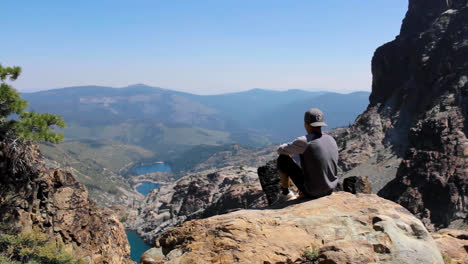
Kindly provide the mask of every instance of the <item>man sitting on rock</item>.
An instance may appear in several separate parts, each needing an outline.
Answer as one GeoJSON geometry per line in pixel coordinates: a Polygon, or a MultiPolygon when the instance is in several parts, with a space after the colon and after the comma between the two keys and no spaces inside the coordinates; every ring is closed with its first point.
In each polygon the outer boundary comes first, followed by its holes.
{"type": "Polygon", "coordinates": [[[304,125],[307,135],[297,138],[293,142],[281,145],[277,151],[280,156],[278,157],[277,164],[281,180],[282,190],[282,195],[281,200],[285,201],[298,198],[293,192],[289,190],[289,178],[293,181],[302,196],[314,199],[331,194],[338,182],[337,175],[338,150],[336,142],[332,136],[322,133],[321,126],[328,126],[324,122],[324,117],[323,112],[316,108],[312,108],[305,112],[304,121],[304,125]],[[299,154],[302,168],[291,158],[295,154],[299,154]]]}

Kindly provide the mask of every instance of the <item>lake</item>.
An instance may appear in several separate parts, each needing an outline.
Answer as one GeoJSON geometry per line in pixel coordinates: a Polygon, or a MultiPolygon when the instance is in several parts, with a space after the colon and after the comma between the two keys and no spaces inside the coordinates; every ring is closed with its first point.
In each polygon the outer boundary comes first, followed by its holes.
{"type": "MultiPolygon", "coordinates": [[[[172,173],[172,170],[169,164],[162,162],[158,162],[153,164],[140,166],[135,168],[135,172],[138,174],[145,174],[155,172],[163,172],[172,173]]],[[[137,191],[142,194],[146,196],[152,189],[156,189],[162,185],[150,182],[142,182],[142,184],[137,187],[136,188],[137,191]]]]}
{"type": "Polygon", "coordinates": [[[149,165],[140,166],[134,169],[137,174],[145,174],[155,172],[165,172],[172,173],[172,169],[171,169],[170,165],[162,162],[160,162],[149,165]]]}
{"type": "MultiPolygon", "coordinates": [[[[131,230],[126,230],[126,232],[131,249],[131,259],[136,262],[139,263],[141,255],[147,250],[152,248],[142,240],[135,231],[131,230]]],[[[172,173],[171,166],[165,163],[159,162],[150,165],[146,165],[135,168],[135,172],[138,174],[145,174],[155,172],[165,172],[172,173]]],[[[156,189],[162,185],[160,184],[149,182],[143,182],[135,189],[140,193],[146,196],[152,189],[156,189]]]]}
{"type": "Polygon", "coordinates": [[[140,258],[144,252],[150,249],[151,247],[142,240],[138,235],[136,231],[132,230],[126,230],[127,237],[131,248],[131,252],[130,255],[132,260],[138,263],[139,263],[140,259],[140,258]]]}
{"type": "Polygon", "coordinates": [[[149,182],[142,182],[141,185],[137,186],[136,189],[137,191],[145,196],[152,190],[157,188],[163,185],[161,184],[160,184],[149,182]]]}

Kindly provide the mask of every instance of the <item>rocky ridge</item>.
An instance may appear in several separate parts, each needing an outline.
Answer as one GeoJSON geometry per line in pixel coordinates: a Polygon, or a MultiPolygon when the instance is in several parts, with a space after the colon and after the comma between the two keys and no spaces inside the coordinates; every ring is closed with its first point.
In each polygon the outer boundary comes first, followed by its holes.
{"type": "Polygon", "coordinates": [[[192,171],[202,171],[216,168],[220,168],[232,166],[257,167],[261,166],[278,155],[276,153],[277,146],[271,146],[258,150],[246,148],[238,145],[233,145],[234,151],[224,151],[218,152],[213,155],[203,162],[197,165],[192,171]]]}
{"type": "Polygon", "coordinates": [[[468,0],[409,0],[409,9],[403,22],[400,34],[395,40],[377,49],[372,60],[373,83],[369,106],[350,128],[335,132],[340,149],[340,165],[345,175],[364,175],[366,170],[372,182],[381,182],[377,189],[380,195],[399,203],[424,220],[429,227],[432,222],[438,227],[443,227],[459,221],[466,220],[468,215],[468,119],[468,6],[468,0]]]}
{"type": "Polygon", "coordinates": [[[404,208],[397,204],[374,195],[362,194],[357,195],[340,192],[315,200],[291,205],[285,208],[272,210],[244,210],[200,220],[185,222],[182,226],[169,230],[157,239],[155,247],[144,254],[140,263],[148,264],[165,263],[323,263],[444,263],[434,241],[422,223],[404,208]]]}
{"type": "Polygon", "coordinates": [[[125,205],[131,209],[133,201],[143,200],[143,196],[131,187],[131,183],[128,178],[123,177],[122,172],[126,168],[140,159],[151,157],[152,153],[135,146],[131,146],[109,141],[87,140],[68,140],[59,144],[43,143],[39,144],[41,155],[45,157],[45,161],[49,167],[58,168],[69,171],[73,174],[76,179],[86,187],[92,200],[96,202],[100,207],[110,207],[113,205],[125,205]]]}
{"type": "Polygon", "coordinates": [[[151,191],[145,198],[142,204],[139,215],[128,224],[129,228],[135,229],[149,245],[154,245],[154,239],[168,229],[191,219],[203,218],[228,212],[237,209],[262,207],[267,204],[264,194],[259,183],[255,168],[245,167],[227,167],[221,169],[211,170],[190,174],[171,184],[163,186],[151,191]]]}
{"type": "Polygon", "coordinates": [[[130,249],[123,227],[115,216],[109,210],[101,210],[89,197],[88,192],[84,186],[76,181],[71,173],[58,169],[54,169],[46,167],[36,145],[21,144],[15,141],[2,140],[0,144],[0,220],[4,223],[9,223],[25,231],[30,230],[34,227],[38,227],[40,231],[59,241],[63,242],[73,253],[77,258],[81,258],[87,263],[134,263],[130,258],[130,249]]]}

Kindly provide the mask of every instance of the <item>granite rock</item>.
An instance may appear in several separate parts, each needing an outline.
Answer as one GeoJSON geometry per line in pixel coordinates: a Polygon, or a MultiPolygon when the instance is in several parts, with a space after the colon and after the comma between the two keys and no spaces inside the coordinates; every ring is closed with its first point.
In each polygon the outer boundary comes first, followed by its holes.
{"type": "Polygon", "coordinates": [[[342,182],[338,183],[342,186],[343,191],[348,192],[355,194],[359,193],[370,194],[372,193],[372,190],[371,185],[367,177],[349,176],[351,177],[344,178],[342,182]]]}
{"type": "Polygon", "coordinates": [[[434,241],[422,223],[404,208],[397,204],[372,194],[354,194],[339,192],[326,197],[274,210],[244,210],[200,220],[186,222],[181,226],[169,230],[156,240],[156,247],[144,254],[142,263],[148,264],[165,263],[303,263],[310,261],[320,263],[443,263],[443,259],[434,241]]]}
{"type": "Polygon", "coordinates": [[[97,205],[89,199],[87,188],[75,180],[71,173],[58,169],[50,169],[45,167],[36,145],[19,143],[15,141],[9,141],[5,139],[0,144],[0,220],[4,223],[10,223],[24,231],[30,230],[34,227],[38,227],[40,231],[59,241],[64,242],[65,246],[71,250],[75,256],[81,258],[87,263],[134,263],[130,258],[130,249],[124,229],[116,217],[108,210],[99,209],[97,205]]]}
{"type": "Polygon", "coordinates": [[[271,160],[264,165],[258,168],[257,172],[262,188],[266,195],[269,206],[278,200],[281,192],[281,184],[277,166],[277,160],[271,160]]]}
{"type": "Polygon", "coordinates": [[[372,60],[373,81],[369,107],[359,116],[351,127],[332,132],[336,139],[340,149],[340,166],[345,176],[352,175],[368,176],[379,195],[397,202],[404,206],[430,226],[434,224],[436,228],[446,227],[456,220],[468,218],[468,141],[467,137],[468,127],[468,17],[468,0],[443,1],[439,0],[409,0],[409,9],[403,22],[400,34],[396,39],[378,48],[372,60]]]}
{"type": "Polygon", "coordinates": [[[433,238],[444,257],[450,264],[457,264],[468,263],[468,232],[466,231],[451,229],[442,229],[436,233],[432,234],[433,238]]]}
{"type": "Polygon", "coordinates": [[[187,220],[203,218],[228,212],[239,209],[265,207],[267,203],[265,196],[258,181],[254,168],[236,166],[204,171],[196,173],[190,174],[171,184],[166,185],[154,190],[146,196],[141,208],[141,212],[134,225],[138,227],[137,231],[147,243],[153,244],[155,238],[167,229],[182,223],[187,220]]]}

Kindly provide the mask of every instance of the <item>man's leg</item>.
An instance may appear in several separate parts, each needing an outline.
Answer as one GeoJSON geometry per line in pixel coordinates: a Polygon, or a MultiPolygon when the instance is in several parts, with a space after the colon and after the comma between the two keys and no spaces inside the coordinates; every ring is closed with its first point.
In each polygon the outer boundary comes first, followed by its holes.
{"type": "Polygon", "coordinates": [[[290,156],[284,155],[279,155],[277,162],[283,194],[289,194],[289,179],[291,179],[299,190],[304,194],[307,194],[304,187],[304,177],[302,169],[298,166],[290,156]]]}
{"type": "Polygon", "coordinates": [[[290,182],[289,176],[287,174],[280,171],[279,172],[281,185],[283,192],[285,195],[289,192],[290,182]]]}

